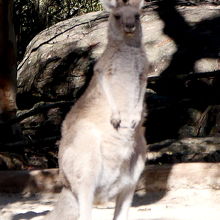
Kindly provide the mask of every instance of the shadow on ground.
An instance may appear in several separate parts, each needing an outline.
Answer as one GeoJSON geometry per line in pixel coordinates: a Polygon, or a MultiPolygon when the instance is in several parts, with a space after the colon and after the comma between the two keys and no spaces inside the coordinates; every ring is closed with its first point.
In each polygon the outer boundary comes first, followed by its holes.
{"type": "Polygon", "coordinates": [[[143,196],[135,195],[132,203],[132,207],[136,207],[146,205],[152,204],[163,198],[166,194],[166,192],[164,191],[160,192],[147,193],[144,195],[143,196]]]}
{"type": "Polygon", "coordinates": [[[27,219],[31,219],[35,217],[46,215],[49,211],[46,211],[38,213],[31,211],[28,212],[19,214],[18,214],[14,216],[13,216],[12,220],[18,220],[27,219]]]}

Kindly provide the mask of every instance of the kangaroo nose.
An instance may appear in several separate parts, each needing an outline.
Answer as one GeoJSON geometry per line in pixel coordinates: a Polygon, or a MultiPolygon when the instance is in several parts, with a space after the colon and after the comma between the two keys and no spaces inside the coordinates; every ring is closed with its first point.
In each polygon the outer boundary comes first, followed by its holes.
{"type": "Polygon", "coordinates": [[[126,28],[131,29],[135,27],[136,26],[132,23],[128,23],[124,26],[126,26],[126,28]]]}
{"type": "Polygon", "coordinates": [[[136,29],[134,24],[132,23],[127,23],[125,26],[125,32],[134,32],[135,30],[136,29]]]}

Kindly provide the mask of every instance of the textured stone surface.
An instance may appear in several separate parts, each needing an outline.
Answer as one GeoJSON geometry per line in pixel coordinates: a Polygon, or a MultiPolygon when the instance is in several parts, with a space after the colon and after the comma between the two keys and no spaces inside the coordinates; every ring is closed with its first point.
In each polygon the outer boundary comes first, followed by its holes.
{"type": "MultiPolygon", "coordinates": [[[[143,28],[143,38],[149,60],[152,65],[148,86],[147,99],[148,116],[145,125],[147,129],[146,136],[148,143],[153,143],[171,139],[191,137],[220,136],[219,118],[220,80],[214,75],[220,70],[218,48],[220,48],[219,25],[220,8],[216,6],[176,7],[169,6],[167,1],[160,12],[155,10],[146,10],[142,16],[143,28]],[[208,77],[199,80],[194,72],[212,74],[208,77]],[[161,82],[159,76],[169,76],[166,80],[161,82]],[[163,13],[167,13],[168,19],[163,18],[163,13]],[[192,56],[193,62],[187,59],[192,56]]],[[[60,135],[60,125],[70,107],[84,91],[93,73],[92,69],[95,62],[101,54],[106,44],[107,14],[103,12],[97,12],[70,19],[59,23],[41,32],[30,42],[23,60],[18,67],[18,92],[17,101],[19,108],[18,116],[30,112],[36,112],[20,122],[22,132],[24,136],[27,151],[25,151],[27,160],[37,153],[36,158],[46,157],[43,161],[43,168],[56,166],[56,159],[57,146],[56,141],[60,135]],[[37,143],[37,140],[48,138],[55,141],[37,143]]],[[[34,161],[28,164],[34,167],[39,167],[39,161],[34,161]]]]}

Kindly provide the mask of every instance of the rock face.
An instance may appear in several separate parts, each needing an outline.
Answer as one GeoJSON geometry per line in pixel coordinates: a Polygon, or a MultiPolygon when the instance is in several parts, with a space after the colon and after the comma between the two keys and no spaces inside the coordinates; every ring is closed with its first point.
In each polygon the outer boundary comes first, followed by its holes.
{"type": "MultiPolygon", "coordinates": [[[[220,69],[220,16],[220,8],[212,6],[186,7],[176,7],[164,0],[163,4],[157,5],[156,10],[146,10],[142,18],[143,26],[143,38],[149,60],[152,64],[152,71],[149,75],[148,94],[147,102],[148,108],[148,114],[146,123],[147,129],[146,136],[150,144],[170,138],[187,137],[193,137],[219,134],[220,128],[218,124],[219,118],[219,104],[216,98],[220,93],[219,79],[216,75],[220,69]]],[[[60,125],[70,106],[75,102],[85,89],[92,75],[93,65],[104,49],[106,42],[106,35],[108,14],[104,12],[97,12],[88,14],[61,22],[41,32],[32,40],[27,48],[25,56],[18,68],[18,86],[17,103],[19,110],[19,115],[30,113],[30,116],[20,122],[24,136],[32,140],[57,136],[59,140],[60,125]]],[[[38,145],[38,149],[43,148],[48,152],[46,145],[38,145]]],[[[54,141],[50,143],[53,149],[54,141]]]]}
{"type": "Polygon", "coordinates": [[[168,139],[164,141],[152,144],[151,143],[148,147],[147,160],[148,164],[152,164],[159,163],[164,164],[169,163],[171,164],[185,162],[213,162],[220,161],[220,137],[201,137],[199,138],[183,138],[178,140],[172,139],[168,139]]]}

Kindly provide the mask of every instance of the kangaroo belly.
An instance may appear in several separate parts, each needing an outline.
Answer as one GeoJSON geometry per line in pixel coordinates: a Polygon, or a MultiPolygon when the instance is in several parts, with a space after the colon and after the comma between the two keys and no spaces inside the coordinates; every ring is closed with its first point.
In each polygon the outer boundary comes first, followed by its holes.
{"type": "Polygon", "coordinates": [[[105,168],[104,172],[102,175],[100,184],[97,186],[95,194],[95,202],[93,203],[104,203],[110,200],[115,198],[118,194],[119,193],[126,187],[130,185],[134,185],[134,182],[132,182],[131,177],[128,172],[124,172],[125,171],[124,169],[122,174],[122,172],[120,168],[112,170],[112,169],[105,168]]]}
{"type": "Polygon", "coordinates": [[[103,138],[101,146],[102,164],[102,170],[99,176],[96,191],[96,197],[95,201],[99,203],[100,202],[104,202],[109,200],[113,198],[126,187],[130,185],[134,185],[135,183],[133,176],[134,167],[136,166],[136,162],[131,159],[136,154],[135,150],[135,146],[136,142],[133,136],[133,132],[129,129],[122,129],[125,131],[114,131],[110,134],[103,138]]]}
{"type": "Polygon", "coordinates": [[[124,161],[120,166],[116,166],[108,165],[110,164],[104,162],[103,171],[100,177],[100,181],[97,186],[95,196],[95,203],[100,203],[108,201],[116,197],[122,190],[131,185],[134,185],[135,183],[132,177],[132,174],[130,170],[130,165],[129,161],[124,161]]]}

